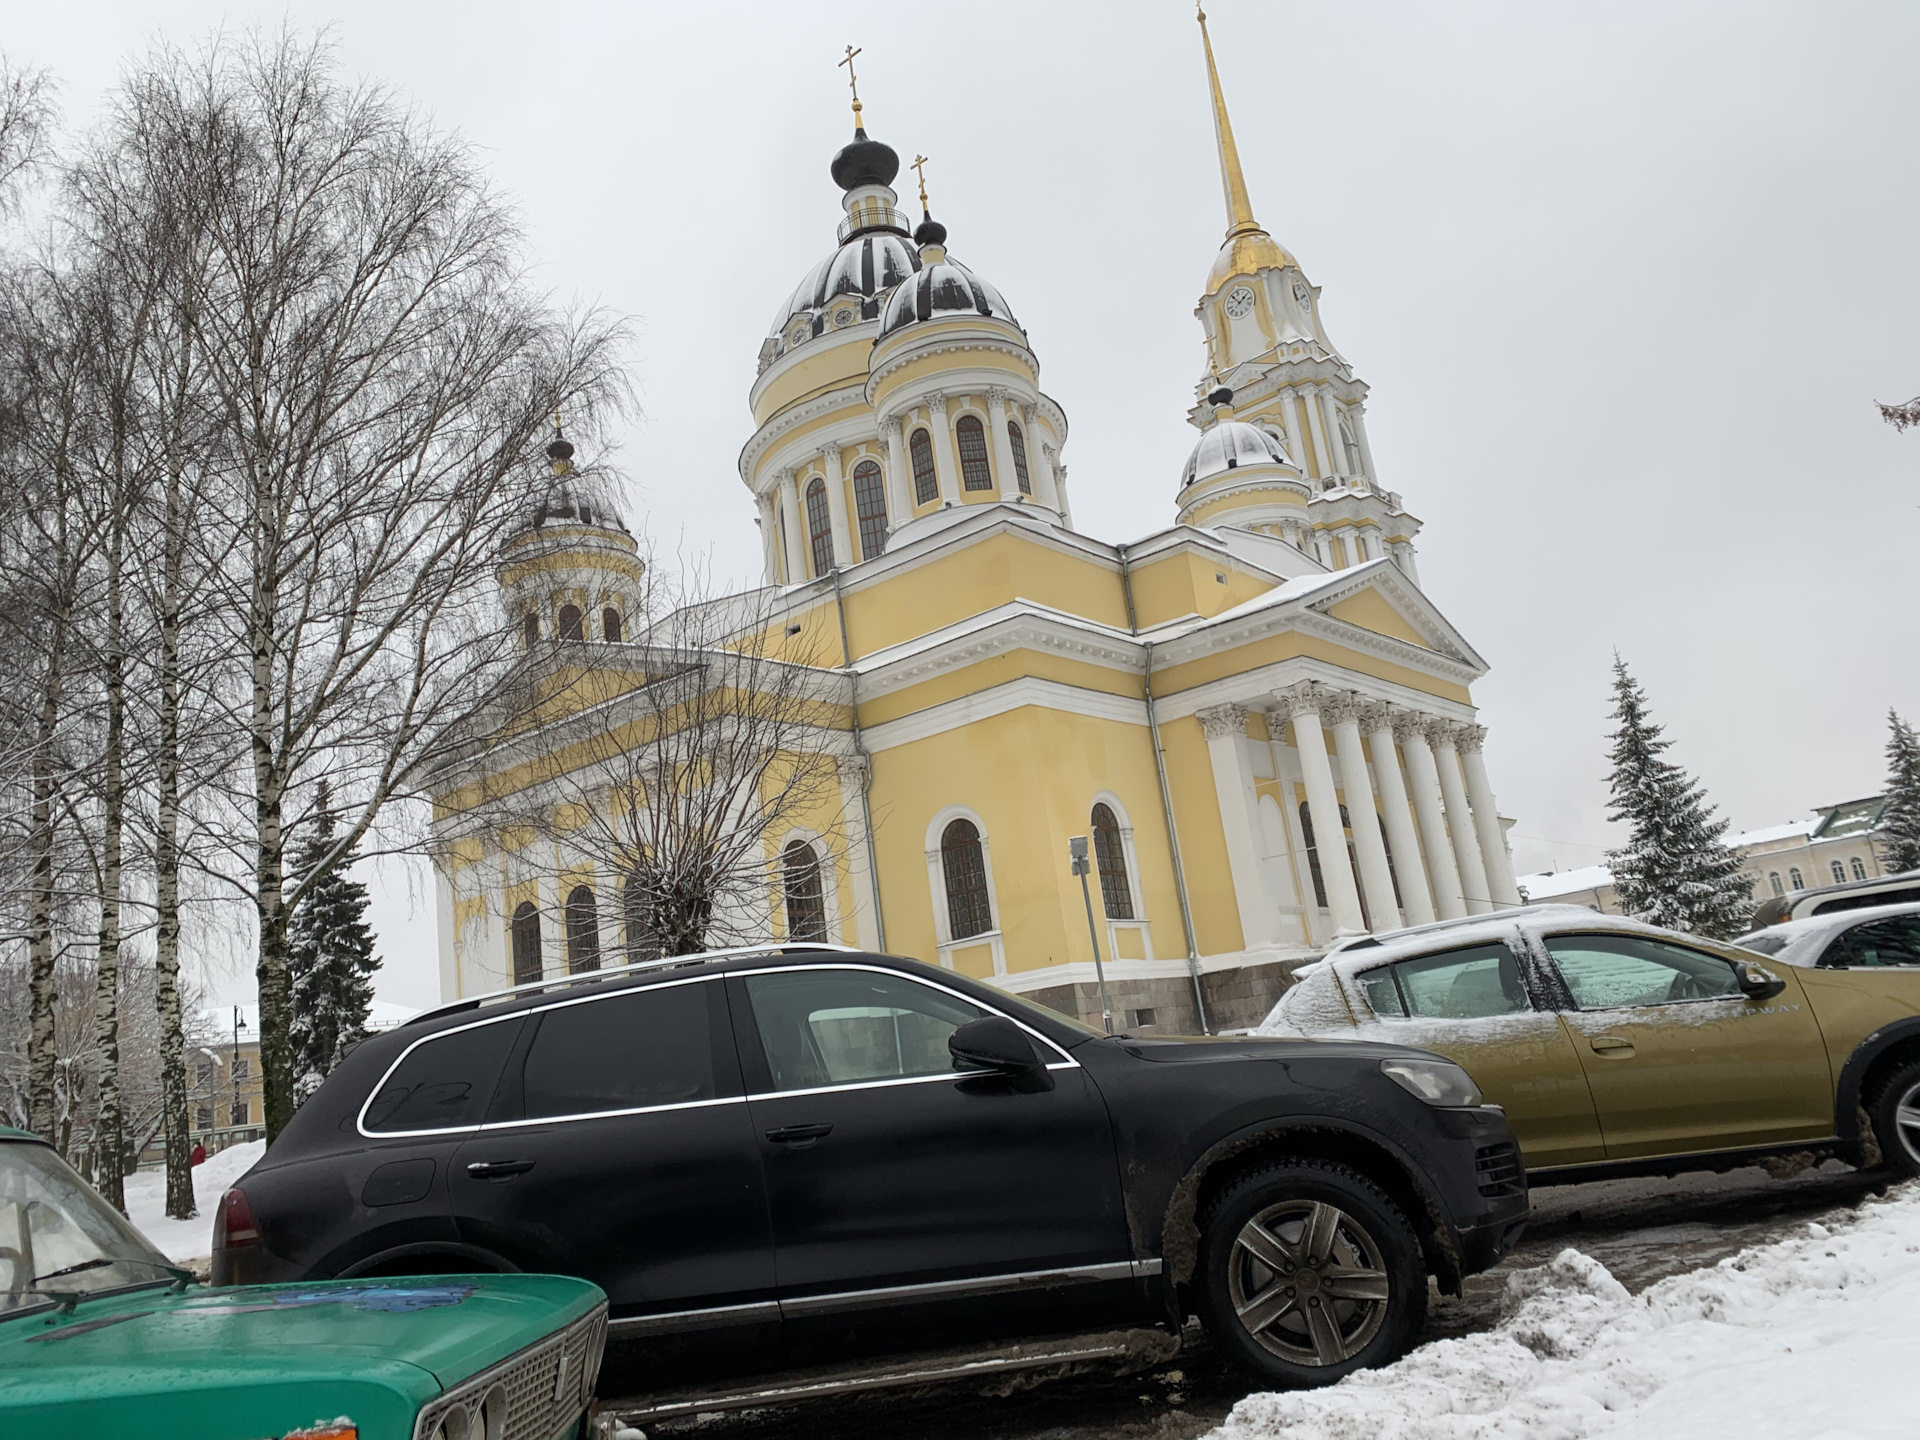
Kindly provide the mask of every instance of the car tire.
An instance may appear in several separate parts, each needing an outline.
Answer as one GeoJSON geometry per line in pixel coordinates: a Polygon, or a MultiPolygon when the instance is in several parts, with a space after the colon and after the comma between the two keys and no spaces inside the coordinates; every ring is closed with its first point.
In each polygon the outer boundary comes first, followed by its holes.
{"type": "Polygon", "coordinates": [[[1864,1107],[1884,1166],[1904,1177],[1920,1176],[1920,1061],[1903,1065],[1877,1087],[1864,1107]]]}
{"type": "Polygon", "coordinates": [[[1323,1160],[1299,1158],[1262,1168],[1234,1182],[1210,1205],[1202,1229],[1196,1277],[1200,1316],[1209,1334],[1234,1362],[1269,1386],[1299,1388],[1329,1384],[1354,1371],[1388,1363],[1411,1347],[1425,1323],[1428,1281],[1419,1240],[1401,1209],[1372,1182],[1348,1168],[1323,1160]]]}

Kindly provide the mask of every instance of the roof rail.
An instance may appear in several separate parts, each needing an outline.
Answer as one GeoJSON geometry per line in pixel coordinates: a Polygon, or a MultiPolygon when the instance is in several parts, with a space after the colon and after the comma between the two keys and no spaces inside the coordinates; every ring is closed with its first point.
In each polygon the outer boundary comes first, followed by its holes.
{"type": "Polygon", "coordinates": [[[642,972],[684,967],[718,960],[763,954],[796,953],[864,953],[854,947],[824,942],[777,942],[764,944],[705,951],[653,959],[523,983],[438,1006],[411,1017],[396,1028],[406,1028],[430,1020],[529,994],[550,990],[560,990],[642,972]]]}
{"type": "Polygon", "coordinates": [[[1408,937],[1469,927],[1497,921],[1504,918],[1535,914],[1545,911],[1578,910],[1586,911],[1586,907],[1547,901],[1502,906],[1490,911],[1428,922],[1421,925],[1396,928],[1342,939],[1329,947],[1323,954],[1328,957],[1357,949],[1374,948],[1408,937]]]}

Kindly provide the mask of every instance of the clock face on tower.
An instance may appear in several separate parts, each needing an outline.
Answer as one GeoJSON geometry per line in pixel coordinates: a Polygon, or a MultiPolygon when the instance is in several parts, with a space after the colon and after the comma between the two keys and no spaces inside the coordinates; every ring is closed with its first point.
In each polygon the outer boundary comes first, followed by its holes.
{"type": "Polygon", "coordinates": [[[1230,318],[1238,319],[1246,316],[1254,309],[1255,299],[1254,291],[1245,286],[1240,286],[1231,291],[1225,301],[1225,311],[1230,318]]]}

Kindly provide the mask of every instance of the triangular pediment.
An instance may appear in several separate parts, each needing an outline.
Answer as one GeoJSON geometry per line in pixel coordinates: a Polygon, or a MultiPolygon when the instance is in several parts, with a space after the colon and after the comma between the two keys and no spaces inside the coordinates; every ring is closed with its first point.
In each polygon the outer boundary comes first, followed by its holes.
{"type": "Polygon", "coordinates": [[[1470,665],[1485,666],[1464,638],[1390,560],[1377,560],[1331,578],[1335,582],[1307,601],[1306,608],[1336,621],[1470,665]]]}

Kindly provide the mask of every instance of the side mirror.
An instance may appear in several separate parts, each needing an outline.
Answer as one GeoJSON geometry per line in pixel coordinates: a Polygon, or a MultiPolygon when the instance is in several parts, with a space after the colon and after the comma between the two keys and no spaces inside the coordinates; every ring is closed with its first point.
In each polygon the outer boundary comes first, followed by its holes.
{"type": "Polygon", "coordinates": [[[1740,990],[1750,999],[1759,1000],[1769,999],[1782,993],[1786,987],[1783,980],[1756,964],[1745,962],[1735,964],[1736,975],[1740,990]]]}
{"type": "Polygon", "coordinates": [[[1025,1032],[1011,1020],[997,1016],[989,1016],[960,1026],[949,1035],[948,1048],[957,1068],[989,1071],[1014,1079],[1027,1089],[1052,1089],[1052,1079],[1044,1061],[1025,1032]]]}

